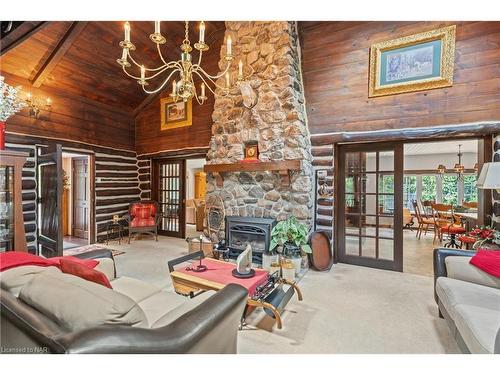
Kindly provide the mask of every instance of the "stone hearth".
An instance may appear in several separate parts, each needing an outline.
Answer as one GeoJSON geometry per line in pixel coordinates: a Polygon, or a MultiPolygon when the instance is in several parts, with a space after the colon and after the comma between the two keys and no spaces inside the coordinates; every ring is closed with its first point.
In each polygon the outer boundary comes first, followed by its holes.
{"type": "MultiPolygon", "coordinates": [[[[233,41],[234,68],[230,73],[232,80],[236,79],[239,59],[254,69],[254,74],[247,80],[257,96],[255,107],[248,108],[243,105],[243,99],[238,90],[233,92],[236,96],[216,98],[213,115],[212,137],[207,158],[209,164],[234,163],[244,159],[244,145],[248,142],[258,142],[260,161],[292,160],[297,159],[301,160],[301,170],[292,172],[290,185],[282,184],[279,172],[223,172],[224,182],[222,187],[217,187],[213,174],[207,174],[207,199],[218,194],[224,202],[227,215],[273,218],[281,220],[293,215],[303,222],[311,224],[313,200],[312,191],[313,170],[311,162],[310,143],[304,104],[303,87],[300,66],[300,52],[297,35],[296,24],[289,22],[226,22],[226,39],[230,34],[233,41]]],[[[220,67],[224,67],[225,43],[221,51],[220,67]]]]}

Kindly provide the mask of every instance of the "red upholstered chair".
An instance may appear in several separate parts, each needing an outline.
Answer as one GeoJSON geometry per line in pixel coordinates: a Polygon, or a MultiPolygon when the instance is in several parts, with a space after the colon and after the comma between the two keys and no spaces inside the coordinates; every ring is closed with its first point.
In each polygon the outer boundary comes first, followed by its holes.
{"type": "Polygon", "coordinates": [[[449,247],[460,248],[461,246],[456,240],[457,235],[459,236],[465,234],[466,230],[459,218],[456,217],[453,212],[453,206],[446,204],[432,204],[434,221],[437,229],[437,236],[441,242],[443,239],[443,235],[446,234],[449,236],[449,242],[445,243],[443,247],[449,247]]]}
{"type": "Polygon", "coordinates": [[[158,206],[158,203],[154,201],[138,201],[130,204],[129,209],[129,213],[123,217],[127,220],[129,232],[129,237],[128,241],[130,244],[131,235],[134,233],[149,233],[155,236],[156,241],[158,241],[157,229],[160,217],[158,206]]]}

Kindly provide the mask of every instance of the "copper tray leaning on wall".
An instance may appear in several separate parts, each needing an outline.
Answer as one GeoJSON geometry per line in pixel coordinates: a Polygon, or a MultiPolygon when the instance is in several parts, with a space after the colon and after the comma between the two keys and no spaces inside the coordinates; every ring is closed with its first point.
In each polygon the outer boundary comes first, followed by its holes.
{"type": "Polygon", "coordinates": [[[331,237],[329,232],[323,231],[316,231],[310,234],[309,241],[309,245],[311,246],[312,252],[309,256],[309,261],[311,267],[318,271],[329,271],[331,268],[334,262],[331,237]]]}

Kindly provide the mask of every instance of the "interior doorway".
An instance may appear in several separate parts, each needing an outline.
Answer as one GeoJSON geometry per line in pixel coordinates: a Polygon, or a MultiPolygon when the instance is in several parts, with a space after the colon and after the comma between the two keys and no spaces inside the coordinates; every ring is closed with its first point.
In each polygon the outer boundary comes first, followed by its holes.
{"type": "Polygon", "coordinates": [[[201,158],[195,159],[186,159],[186,184],[186,205],[185,209],[186,213],[186,236],[191,237],[200,236],[203,232],[204,228],[205,206],[206,184],[206,174],[203,169],[207,159],[201,158]]]}
{"type": "Polygon", "coordinates": [[[198,237],[203,234],[205,223],[205,209],[206,175],[203,169],[206,162],[203,154],[193,154],[183,158],[175,157],[166,157],[159,159],[153,159],[152,198],[158,202],[162,216],[159,226],[159,235],[184,238],[189,237],[198,237]]]}
{"type": "Polygon", "coordinates": [[[91,197],[91,159],[89,155],[63,151],[62,156],[63,180],[62,214],[63,240],[63,248],[67,249],[86,245],[90,244],[91,238],[91,211],[92,206],[91,197]]]}
{"type": "Polygon", "coordinates": [[[491,135],[471,137],[459,137],[443,140],[424,139],[420,140],[372,143],[340,144],[335,147],[334,215],[335,251],[340,262],[412,273],[425,276],[433,276],[433,249],[455,242],[457,246],[466,247],[459,240],[459,236],[451,235],[441,230],[436,223],[436,216],[448,214],[436,205],[442,204],[449,208],[449,224],[462,226],[464,233],[478,225],[486,225],[491,211],[491,199],[488,193],[476,188],[476,180],[483,163],[491,159],[491,135]],[[427,220],[428,226],[420,227],[422,218],[427,220]]]}
{"type": "MultiPolygon", "coordinates": [[[[478,205],[480,191],[475,187],[479,169],[480,140],[476,138],[441,141],[406,143],[404,149],[403,207],[404,213],[403,247],[404,263],[403,268],[405,272],[428,276],[433,276],[433,249],[442,246],[450,240],[447,233],[440,238],[439,229],[434,219],[436,215],[435,204],[442,204],[451,206],[451,211],[454,216],[456,225],[461,225],[467,230],[476,225],[478,217],[478,205]],[[463,167],[462,173],[457,173],[457,168],[463,167]]],[[[437,213],[444,216],[447,212],[443,212],[437,213]]]]}

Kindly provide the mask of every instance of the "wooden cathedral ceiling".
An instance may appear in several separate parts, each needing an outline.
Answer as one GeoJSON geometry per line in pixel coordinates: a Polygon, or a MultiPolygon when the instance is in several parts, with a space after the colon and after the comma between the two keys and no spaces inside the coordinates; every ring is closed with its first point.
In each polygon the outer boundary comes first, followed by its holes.
{"type": "MultiPolygon", "coordinates": [[[[55,90],[71,96],[82,97],[134,115],[142,108],[151,101],[154,96],[145,94],[135,80],[125,75],[115,60],[121,56],[121,50],[118,44],[123,38],[123,22],[80,21],[76,22],[49,21],[51,22],[24,22],[0,40],[0,71],[9,79],[10,74],[19,78],[15,84],[22,83],[25,90],[35,86],[48,91],[55,90]]],[[[142,62],[147,66],[157,66],[160,62],[154,44],[148,39],[154,28],[153,22],[131,22],[131,38],[136,47],[135,56],[137,61],[142,62]]],[[[184,22],[162,22],[162,33],[167,39],[167,44],[162,46],[162,51],[167,61],[181,58],[179,47],[184,37],[184,22]]],[[[210,44],[211,40],[220,37],[219,33],[224,33],[224,22],[218,21],[206,22],[206,41],[210,44]]],[[[190,23],[190,34],[191,42],[197,41],[197,23],[190,23]]]]}

